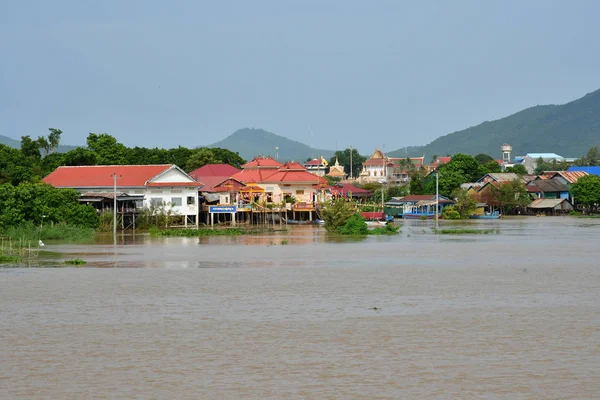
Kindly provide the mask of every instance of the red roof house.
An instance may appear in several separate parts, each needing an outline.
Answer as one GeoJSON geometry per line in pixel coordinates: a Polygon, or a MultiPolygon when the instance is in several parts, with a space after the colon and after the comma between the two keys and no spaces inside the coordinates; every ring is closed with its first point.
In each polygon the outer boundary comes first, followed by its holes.
{"type": "Polygon", "coordinates": [[[163,205],[169,206],[174,213],[185,216],[185,224],[190,219],[197,224],[198,208],[198,188],[201,184],[175,165],[156,165],[68,166],[59,167],[43,179],[44,182],[58,188],[72,188],[88,196],[101,193],[118,191],[121,196],[128,196],[143,197],[144,207],[163,205]]]}
{"type": "Polygon", "coordinates": [[[178,167],[174,165],[165,164],[163,165],[123,165],[107,166],[103,165],[93,166],[61,166],[44,178],[43,182],[59,188],[112,188],[114,183],[113,174],[117,175],[117,186],[131,188],[135,187],[142,188],[148,186],[199,186],[198,182],[191,177],[178,167]]]}
{"type": "Polygon", "coordinates": [[[321,181],[320,177],[307,171],[302,165],[296,162],[288,162],[281,167],[278,171],[259,182],[259,183],[296,184],[319,184],[321,181]]]}
{"type": "Polygon", "coordinates": [[[330,187],[331,193],[336,196],[348,197],[350,195],[353,197],[368,197],[372,195],[371,191],[359,188],[349,183],[340,183],[330,187]]]}

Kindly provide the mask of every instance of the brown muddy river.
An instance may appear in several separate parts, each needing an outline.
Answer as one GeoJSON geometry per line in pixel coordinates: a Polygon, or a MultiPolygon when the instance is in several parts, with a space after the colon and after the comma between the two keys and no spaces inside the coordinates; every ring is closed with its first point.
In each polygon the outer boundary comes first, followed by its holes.
{"type": "Polygon", "coordinates": [[[119,237],[118,244],[73,245],[47,244],[46,250],[63,253],[58,259],[47,253],[41,260],[47,265],[78,256],[89,262],[85,267],[0,269],[0,398],[80,399],[84,398],[235,399],[600,399],[600,219],[541,217],[466,222],[457,227],[498,228],[500,233],[485,235],[433,235],[430,222],[404,221],[400,236],[345,240],[330,238],[321,227],[297,226],[282,234],[263,237],[154,238],[144,235],[119,237]]]}

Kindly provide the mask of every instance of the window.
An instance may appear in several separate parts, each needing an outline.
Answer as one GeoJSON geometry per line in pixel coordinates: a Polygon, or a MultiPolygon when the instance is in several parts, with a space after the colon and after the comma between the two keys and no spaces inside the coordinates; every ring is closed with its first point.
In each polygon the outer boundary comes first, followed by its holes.
{"type": "Polygon", "coordinates": [[[187,205],[194,205],[195,203],[195,197],[193,196],[187,196],[187,205]]]}
{"type": "Polygon", "coordinates": [[[162,205],[163,201],[162,197],[154,197],[150,199],[150,202],[151,206],[158,206],[162,205]]]}
{"type": "Polygon", "coordinates": [[[173,189],[172,188],[171,193],[182,193],[182,190],[180,189],[173,189]]]}
{"type": "Polygon", "coordinates": [[[162,190],[158,189],[154,189],[149,192],[153,193],[162,193],[162,190]]]}
{"type": "Polygon", "coordinates": [[[304,194],[304,190],[296,190],[296,195],[302,195],[304,194]]]}
{"type": "Polygon", "coordinates": [[[172,199],[171,197],[171,202],[172,206],[182,206],[182,198],[180,197],[173,197],[172,199]]]}

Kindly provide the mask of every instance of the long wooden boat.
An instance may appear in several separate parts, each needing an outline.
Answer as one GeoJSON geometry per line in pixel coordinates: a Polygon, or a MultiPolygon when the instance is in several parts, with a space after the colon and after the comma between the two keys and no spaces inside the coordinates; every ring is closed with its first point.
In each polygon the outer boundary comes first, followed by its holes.
{"type": "Polygon", "coordinates": [[[487,212],[483,214],[474,214],[469,217],[472,219],[499,219],[503,216],[502,215],[499,211],[495,211],[491,213],[487,212]]]}

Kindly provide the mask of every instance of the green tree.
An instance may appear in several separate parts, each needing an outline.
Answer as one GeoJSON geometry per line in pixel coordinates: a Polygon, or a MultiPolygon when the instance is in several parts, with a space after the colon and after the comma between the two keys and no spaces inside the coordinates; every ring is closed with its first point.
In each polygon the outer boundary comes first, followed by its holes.
{"type": "Polygon", "coordinates": [[[23,157],[38,160],[42,157],[39,150],[38,142],[31,139],[30,136],[22,136],[21,141],[21,150],[23,157]]]}
{"type": "Polygon", "coordinates": [[[492,157],[486,154],[482,153],[478,154],[474,157],[480,164],[486,164],[491,161],[495,161],[492,157]]]}
{"type": "Polygon", "coordinates": [[[219,161],[217,162],[228,164],[232,166],[240,169],[242,165],[246,163],[246,160],[241,157],[239,153],[231,151],[227,149],[215,147],[216,148],[211,148],[212,152],[219,161]]]}
{"type": "Polygon", "coordinates": [[[39,149],[42,149],[44,157],[48,155],[50,151],[50,145],[47,139],[43,136],[39,136],[37,140],[37,144],[39,149]]]}
{"type": "MultiPolygon", "coordinates": [[[[414,171],[410,174],[409,189],[410,194],[416,194],[414,195],[423,194],[427,194],[426,192],[425,169],[421,168],[414,171]]],[[[434,191],[435,194],[435,188],[434,191]]]]}
{"type": "Polygon", "coordinates": [[[95,152],[86,148],[78,147],[64,154],[64,165],[71,166],[75,166],[96,165],[98,162],[98,158],[95,152]]]}
{"type": "Polygon", "coordinates": [[[43,216],[45,222],[60,223],[90,227],[96,227],[98,223],[98,217],[94,208],[89,206],[78,203],[79,194],[73,189],[58,189],[43,183],[23,183],[17,186],[6,184],[0,185],[0,207],[3,211],[0,215],[0,229],[5,229],[12,226],[16,226],[27,223],[40,224],[43,216]]]}
{"type": "Polygon", "coordinates": [[[59,129],[53,128],[49,128],[50,133],[49,133],[48,137],[48,141],[50,146],[50,152],[54,152],[58,147],[60,143],[60,139],[63,132],[59,129]]]}
{"type": "MultiPolygon", "coordinates": [[[[441,168],[438,170],[439,176],[439,194],[448,197],[462,184],[470,181],[461,171],[452,169],[441,168]]],[[[436,194],[436,183],[435,174],[431,174],[428,178],[425,187],[424,194],[436,194]]]]}
{"type": "Polygon", "coordinates": [[[439,168],[439,170],[455,171],[461,174],[467,180],[461,183],[469,182],[473,182],[480,178],[479,172],[480,172],[479,168],[480,164],[475,158],[469,155],[463,154],[458,153],[453,156],[450,161],[439,168]]]}
{"type": "Polygon", "coordinates": [[[355,213],[350,216],[344,224],[336,229],[336,233],[339,233],[345,235],[366,235],[370,232],[364,218],[360,215],[355,213]]]}
{"type": "Polygon", "coordinates": [[[505,170],[506,173],[515,173],[520,176],[525,175],[527,175],[527,171],[524,165],[520,164],[515,165],[510,167],[507,167],[505,170]]]}
{"type": "Polygon", "coordinates": [[[495,199],[500,205],[503,214],[507,211],[511,212],[524,207],[531,203],[531,201],[525,185],[520,179],[515,179],[513,181],[499,185],[498,187],[494,187],[493,191],[495,199]]]}
{"type": "Polygon", "coordinates": [[[473,213],[477,207],[477,202],[469,193],[467,189],[461,188],[457,188],[453,194],[454,198],[456,199],[456,203],[454,207],[459,214],[461,218],[465,219],[470,217],[473,213]]]}
{"type": "Polygon", "coordinates": [[[600,152],[597,146],[592,146],[588,151],[586,155],[582,157],[575,161],[575,165],[582,166],[600,166],[600,152]]]}
{"type": "Polygon", "coordinates": [[[600,176],[594,175],[588,175],[579,179],[572,185],[571,190],[574,200],[578,204],[582,204],[593,210],[597,209],[600,204],[600,176]]]}
{"type": "Polygon", "coordinates": [[[501,172],[501,166],[494,160],[490,160],[492,161],[489,161],[484,164],[480,165],[477,175],[477,179],[489,173],[497,173],[501,172]]]}
{"type": "Polygon", "coordinates": [[[325,221],[325,229],[330,232],[335,232],[348,221],[348,220],[355,212],[355,208],[356,208],[352,202],[347,201],[343,198],[334,199],[330,204],[325,205],[322,210],[322,216],[325,221]]]}
{"type": "Polygon", "coordinates": [[[185,167],[186,171],[190,172],[205,165],[210,164],[216,164],[221,162],[210,148],[199,148],[194,151],[188,159],[187,163],[185,167]]]}
{"type": "Polygon", "coordinates": [[[112,136],[106,133],[99,134],[89,133],[87,140],[87,147],[96,154],[97,160],[97,164],[102,165],[128,165],[128,150],[124,145],[120,143],[112,136]]]}

